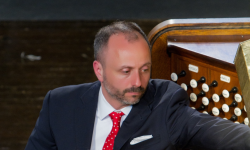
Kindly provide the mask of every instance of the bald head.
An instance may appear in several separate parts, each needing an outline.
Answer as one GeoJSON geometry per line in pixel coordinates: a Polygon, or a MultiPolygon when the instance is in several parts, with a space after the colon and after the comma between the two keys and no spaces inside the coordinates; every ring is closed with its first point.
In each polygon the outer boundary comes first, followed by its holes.
{"type": "Polygon", "coordinates": [[[95,59],[103,64],[104,64],[104,52],[108,45],[108,42],[111,36],[117,34],[123,34],[128,42],[132,42],[138,40],[140,35],[141,37],[145,38],[144,39],[147,43],[150,50],[150,45],[146,35],[145,34],[137,24],[132,22],[118,21],[120,22],[115,22],[112,24],[104,27],[100,29],[98,33],[96,34],[94,42],[94,55],[95,59]]]}

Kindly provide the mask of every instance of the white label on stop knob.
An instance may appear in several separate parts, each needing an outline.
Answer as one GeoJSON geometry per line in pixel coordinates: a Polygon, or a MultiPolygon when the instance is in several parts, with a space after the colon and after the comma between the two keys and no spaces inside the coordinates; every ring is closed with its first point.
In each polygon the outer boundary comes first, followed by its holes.
{"type": "Polygon", "coordinates": [[[173,81],[177,81],[178,79],[178,77],[176,73],[171,73],[171,80],[173,81]]]}
{"type": "Polygon", "coordinates": [[[208,92],[209,90],[209,86],[205,83],[203,84],[202,85],[202,89],[204,92],[208,92]]]}
{"type": "Polygon", "coordinates": [[[214,102],[219,102],[220,98],[219,98],[218,94],[214,94],[213,93],[212,98],[214,102]]]}
{"type": "Polygon", "coordinates": [[[222,92],[223,97],[228,98],[229,97],[229,93],[227,89],[226,91],[225,88],[222,92]]]}
{"type": "Polygon", "coordinates": [[[190,72],[191,71],[197,73],[198,73],[199,70],[198,67],[193,65],[189,64],[188,68],[190,72]]]}
{"type": "Polygon", "coordinates": [[[198,101],[197,100],[197,97],[195,93],[191,93],[190,96],[190,100],[194,102],[198,101]]]}
{"type": "Polygon", "coordinates": [[[249,125],[249,119],[247,118],[244,119],[244,124],[247,125],[249,125]]]}
{"type": "Polygon", "coordinates": [[[242,99],[241,95],[237,93],[238,94],[235,94],[234,98],[236,102],[241,102],[242,100],[242,99]]]}
{"type": "Polygon", "coordinates": [[[225,75],[220,74],[222,75],[220,75],[220,80],[225,82],[230,83],[230,77],[225,75]]]}
{"type": "Polygon", "coordinates": [[[190,86],[193,88],[196,88],[197,86],[197,81],[194,79],[193,78],[190,82],[190,86]]]}
{"type": "Polygon", "coordinates": [[[212,112],[214,116],[218,116],[219,114],[220,113],[218,108],[214,107],[212,110],[212,112]]]}
{"type": "Polygon", "coordinates": [[[241,112],[240,108],[236,107],[234,110],[235,115],[237,116],[241,116],[242,112],[241,112]]]}
{"type": "Polygon", "coordinates": [[[228,111],[229,113],[229,106],[227,104],[223,104],[222,106],[222,110],[227,113],[228,111]]]}
{"type": "Polygon", "coordinates": [[[184,83],[182,83],[181,86],[186,92],[187,90],[187,85],[184,83]]]}
{"type": "Polygon", "coordinates": [[[203,97],[202,100],[203,105],[208,106],[209,104],[209,99],[207,97],[203,97]]]}

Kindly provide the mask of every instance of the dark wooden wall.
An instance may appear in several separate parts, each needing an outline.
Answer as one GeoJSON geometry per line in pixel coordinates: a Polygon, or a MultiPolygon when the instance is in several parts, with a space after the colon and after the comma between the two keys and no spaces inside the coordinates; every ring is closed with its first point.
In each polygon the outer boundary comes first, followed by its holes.
{"type": "Polygon", "coordinates": [[[118,19],[160,19],[195,18],[221,18],[244,17],[249,17],[250,11],[250,0],[159,0],[155,1],[151,0],[144,0],[122,1],[109,1],[97,0],[93,1],[87,0],[73,0],[69,1],[55,0],[44,0],[40,1],[32,0],[26,0],[22,1],[18,0],[2,0],[0,3],[0,20],[80,20],[87,20],[118,19]]]}
{"type": "MultiPolygon", "coordinates": [[[[96,80],[92,67],[93,57],[93,40],[95,35],[99,28],[111,23],[113,21],[6,21],[0,22],[0,150],[20,150],[24,148],[34,126],[42,105],[45,94],[51,89],[61,86],[73,84],[78,84],[86,82],[91,82],[96,80]],[[26,58],[29,55],[40,56],[42,59],[32,61],[26,58]]],[[[142,27],[146,34],[160,21],[135,21],[142,27]]]]}

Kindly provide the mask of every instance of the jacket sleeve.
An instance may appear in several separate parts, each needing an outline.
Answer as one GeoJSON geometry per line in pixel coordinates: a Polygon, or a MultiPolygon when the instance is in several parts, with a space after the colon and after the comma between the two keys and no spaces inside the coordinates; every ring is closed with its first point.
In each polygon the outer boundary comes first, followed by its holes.
{"type": "Polygon", "coordinates": [[[44,99],[42,108],[40,112],[39,118],[38,118],[35,126],[30,136],[27,144],[25,150],[55,150],[57,149],[53,135],[52,131],[50,129],[50,123],[49,112],[50,114],[49,108],[50,96],[50,92],[48,92],[44,99]]]}
{"type": "Polygon", "coordinates": [[[201,113],[193,109],[188,106],[188,98],[187,93],[182,89],[180,89],[175,92],[171,98],[168,106],[168,110],[172,110],[168,114],[166,122],[172,144],[181,146],[181,148],[188,147],[205,150],[238,150],[250,150],[250,130],[248,126],[241,124],[236,124],[231,121],[201,113]]]}

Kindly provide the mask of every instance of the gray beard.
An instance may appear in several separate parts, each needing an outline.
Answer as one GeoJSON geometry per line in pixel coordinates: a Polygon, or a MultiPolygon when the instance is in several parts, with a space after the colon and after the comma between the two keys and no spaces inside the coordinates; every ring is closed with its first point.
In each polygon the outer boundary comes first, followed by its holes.
{"type": "MultiPolygon", "coordinates": [[[[126,99],[125,97],[125,93],[130,92],[139,92],[144,93],[145,89],[141,87],[134,87],[127,89],[125,89],[122,93],[118,91],[118,90],[108,83],[105,76],[104,75],[103,85],[109,95],[115,99],[126,105],[133,105],[139,102],[141,97],[139,97],[139,98],[132,101],[132,102],[126,99]]],[[[137,96],[132,96],[135,97],[137,96]]]]}

